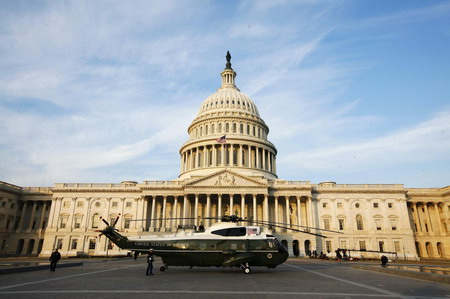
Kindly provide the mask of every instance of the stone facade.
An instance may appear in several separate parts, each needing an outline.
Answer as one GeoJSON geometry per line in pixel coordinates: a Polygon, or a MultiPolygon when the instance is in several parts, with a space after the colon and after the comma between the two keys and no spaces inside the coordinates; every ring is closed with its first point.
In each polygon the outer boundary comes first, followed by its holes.
{"type": "Polygon", "coordinates": [[[59,247],[63,256],[122,255],[128,254],[109,243],[105,237],[99,237],[98,230],[104,227],[101,217],[111,223],[120,215],[116,227],[125,235],[164,234],[183,229],[195,229],[201,226],[208,227],[217,220],[209,218],[233,214],[249,220],[266,221],[284,224],[303,233],[271,225],[271,232],[286,244],[291,254],[304,256],[313,250],[333,256],[338,248],[350,250],[352,257],[378,258],[380,254],[371,251],[384,251],[403,259],[432,258],[450,258],[449,227],[450,187],[439,189],[408,189],[400,185],[357,184],[353,185],[328,182],[313,184],[308,181],[287,181],[278,178],[276,172],[276,148],[268,139],[269,129],[260,116],[255,104],[235,86],[236,75],[229,62],[222,74],[222,86],[202,103],[199,113],[188,129],[189,139],[180,148],[180,177],[169,181],[145,181],[141,183],[130,181],[114,184],[60,183],[51,188],[24,188],[0,182],[0,237],[1,253],[9,255],[37,255],[48,256],[55,247],[59,247]],[[323,239],[316,234],[328,236],[323,239]]]}

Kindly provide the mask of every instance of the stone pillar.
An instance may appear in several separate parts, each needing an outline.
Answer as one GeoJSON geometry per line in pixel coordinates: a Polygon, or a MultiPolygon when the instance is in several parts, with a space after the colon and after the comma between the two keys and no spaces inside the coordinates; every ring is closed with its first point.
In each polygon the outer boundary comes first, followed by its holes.
{"type": "MultiPolygon", "coordinates": [[[[211,195],[209,194],[205,195],[207,196],[206,205],[206,217],[211,217],[211,195]]],[[[211,219],[207,219],[207,222],[206,220],[205,226],[208,226],[208,228],[211,224],[211,219]]]]}
{"type": "Polygon", "coordinates": [[[194,169],[198,168],[199,166],[199,147],[196,148],[195,158],[195,162],[194,169]]]}
{"type": "MultiPolygon", "coordinates": [[[[274,213],[275,211],[275,222],[277,223],[279,222],[278,215],[279,212],[278,207],[279,203],[278,202],[278,196],[274,196],[274,200],[275,208],[274,213]]],[[[276,230],[278,230],[277,228],[276,230]]]]}
{"type": "Polygon", "coordinates": [[[240,217],[243,218],[245,218],[246,215],[245,210],[245,194],[241,194],[241,213],[240,217]]]}
{"type": "Polygon", "coordinates": [[[429,233],[432,232],[434,232],[431,220],[431,216],[430,218],[428,207],[426,201],[424,204],[426,218],[427,220],[428,225],[429,223],[429,233]]]}
{"type": "Polygon", "coordinates": [[[433,203],[433,206],[435,210],[437,218],[436,218],[438,222],[439,231],[437,231],[435,232],[441,234],[444,233],[443,227],[442,226],[441,217],[439,211],[439,207],[438,203],[433,203]]]}
{"type": "Polygon", "coordinates": [[[290,226],[290,213],[289,200],[289,196],[285,196],[285,211],[286,223],[289,228],[290,226]]]}
{"type": "Polygon", "coordinates": [[[262,149],[262,167],[265,171],[266,169],[266,151],[263,147],[262,149]]]}
{"type": "Polygon", "coordinates": [[[297,225],[301,225],[301,201],[300,196],[298,196],[296,197],[297,201],[297,225]]]}
{"type": "Polygon", "coordinates": [[[42,209],[39,222],[37,229],[41,229],[39,230],[46,229],[42,227],[44,223],[45,217],[45,213],[47,205],[47,203],[45,202],[43,202],[42,209]]]}
{"type": "MultiPolygon", "coordinates": [[[[178,203],[178,196],[175,195],[174,198],[174,202],[172,210],[172,218],[176,218],[178,217],[177,213],[178,203]]],[[[172,219],[172,228],[176,228],[177,227],[178,223],[177,219],[172,219]]]]}
{"type": "Polygon", "coordinates": [[[413,208],[413,215],[414,215],[413,219],[415,218],[416,221],[413,222],[415,223],[417,232],[423,233],[423,230],[419,216],[418,211],[418,204],[414,202],[411,203],[411,204],[413,208]]]}
{"type": "MultiPolygon", "coordinates": [[[[23,201],[22,210],[21,216],[19,224],[17,228],[17,230],[22,230],[27,207],[27,201],[23,201]]],[[[56,221],[58,224],[59,218],[59,212],[56,218],[57,219],[56,221]]]]}
{"type": "Polygon", "coordinates": [[[221,166],[225,166],[225,152],[226,154],[225,148],[225,144],[222,144],[221,149],[221,166]]]}
{"type": "Polygon", "coordinates": [[[307,226],[312,227],[314,226],[312,220],[312,201],[311,196],[308,196],[307,199],[307,226]]]}
{"type": "Polygon", "coordinates": [[[166,227],[166,209],[167,201],[167,197],[165,194],[163,197],[163,201],[162,218],[163,218],[162,221],[162,226],[161,226],[163,229],[163,231],[166,227]]]}
{"type": "Polygon", "coordinates": [[[194,215],[195,220],[194,221],[195,225],[199,224],[197,223],[198,219],[198,204],[199,196],[200,195],[196,194],[195,195],[194,215]]]}
{"type": "MultiPolygon", "coordinates": [[[[32,225],[33,226],[34,219],[37,203],[36,201],[33,201],[32,214],[31,212],[30,222],[28,228],[28,229],[32,230],[33,229],[32,225]]],[[[68,225],[70,225],[70,222],[68,222],[68,225]]]]}
{"type": "Polygon", "coordinates": [[[257,217],[257,195],[255,194],[253,194],[253,220],[256,220],[254,221],[258,220],[257,217]]]}
{"type": "Polygon", "coordinates": [[[233,208],[234,204],[234,200],[233,202],[234,198],[233,199],[234,195],[235,194],[229,194],[230,200],[229,199],[230,208],[230,212],[229,210],[230,216],[233,215],[234,215],[234,210],[233,208]]]}
{"type": "Polygon", "coordinates": [[[152,203],[151,214],[150,225],[151,231],[154,231],[155,227],[156,227],[155,224],[156,223],[155,216],[156,201],[156,197],[154,194],[152,197],[152,203]]]}
{"type": "Polygon", "coordinates": [[[257,147],[255,147],[256,155],[256,160],[255,167],[259,169],[260,167],[259,151],[259,148],[257,147]]]}
{"type": "Polygon", "coordinates": [[[252,166],[252,157],[251,150],[251,146],[248,146],[248,167],[251,168],[252,166]]]}
{"type": "Polygon", "coordinates": [[[239,144],[239,151],[237,157],[238,155],[238,166],[241,167],[243,166],[242,162],[243,152],[242,144],[239,144]]]}
{"type": "Polygon", "coordinates": [[[218,215],[217,213],[219,220],[222,216],[222,194],[218,194],[218,215]]]}
{"type": "Polygon", "coordinates": [[[217,150],[215,145],[213,145],[212,148],[212,155],[213,153],[212,161],[213,165],[211,166],[217,166],[217,150]]]}
{"type": "Polygon", "coordinates": [[[263,208],[263,221],[269,221],[269,206],[268,204],[269,198],[268,194],[266,194],[264,195],[263,208]]]}
{"type": "MultiPolygon", "coordinates": [[[[183,207],[183,216],[181,217],[186,218],[187,218],[187,207],[188,195],[185,194],[184,196],[183,207]]],[[[184,225],[186,224],[186,219],[182,219],[183,226],[184,225]]]]}

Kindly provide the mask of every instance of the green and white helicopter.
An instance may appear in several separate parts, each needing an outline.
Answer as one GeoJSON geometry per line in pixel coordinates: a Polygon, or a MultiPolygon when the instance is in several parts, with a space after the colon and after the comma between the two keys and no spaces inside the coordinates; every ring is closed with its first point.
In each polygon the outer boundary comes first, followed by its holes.
{"type": "MultiPolygon", "coordinates": [[[[119,216],[111,226],[103,217],[102,220],[108,227],[99,231],[121,249],[133,251],[135,258],[140,254],[147,254],[151,248],[154,254],[162,258],[163,265],[159,270],[164,271],[170,266],[208,267],[212,266],[221,267],[239,267],[248,275],[251,271],[250,267],[255,266],[274,268],[286,261],[289,255],[287,248],[280,243],[265,227],[278,227],[326,238],[326,236],[284,226],[279,223],[248,220],[233,215],[220,217],[220,222],[215,223],[204,231],[198,232],[191,232],[181,231],[175,234],[158,236],[154,235],[131,237],[122,236],[115,227],[119,216]],[[259,225],[240,225],[241,222],[255,223],[259,225]]],[[[163,218],[167,219],[194,219],[192,218],[163,218]]],[[[326,230],[313,228],[317,230],[326,230]]]]}

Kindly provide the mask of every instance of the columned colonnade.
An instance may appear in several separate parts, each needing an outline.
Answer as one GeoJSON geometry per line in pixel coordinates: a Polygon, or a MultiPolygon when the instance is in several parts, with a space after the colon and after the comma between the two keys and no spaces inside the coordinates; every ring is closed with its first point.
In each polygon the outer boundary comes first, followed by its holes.
{"type": "MultiPolygon", "coordinates": [[[[208,217],[219,218],[225,215],[236,215],[247,220],[279,222],[284,223],[288,226],[302,225],[311,227],[314,226],[312,216],[312,201],[310,196],[276,196],[264,194],[235,193],[237,194],[200,193],[196,194],[145,196],[148,203],[150,219],[144,230],[159,232],[174,232],[179,225],[189,228],[202,225],[206,228],[219,220],[213,219],[208,219],[208,217]],[[195,218],[193,219],[182,219],[184,218],[195,218]]],[[[285,231],[287,230],[273,227],[274,231],[285,231]]],[[[252,225],[250,221],[247,225],[252,225]]]]}

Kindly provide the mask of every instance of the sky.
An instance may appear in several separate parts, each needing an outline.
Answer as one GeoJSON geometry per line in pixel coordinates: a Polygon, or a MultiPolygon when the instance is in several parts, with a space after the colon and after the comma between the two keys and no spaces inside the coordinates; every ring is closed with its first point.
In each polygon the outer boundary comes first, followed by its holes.
{"type": "Polygon", "coordinates": [[[330,1],[170,1],[5,1],[0,2],[0,180],[23,187],[52,186],[56,183],[119,183],[125,180],[169,180],[178,178],[180,168],[179,149],[188,139],[187,128],[198,113],[201,103],[220,87],[220,73],[225,67],[225,54],[229,50],[238,88],[252,99],[270,130],[268,138],[277,148],[277,174],[280,179],[312,182],[333,181],[339,184],[402,184],[409,188],[441,188],[450,184],[450,1],[330,1]]]}

